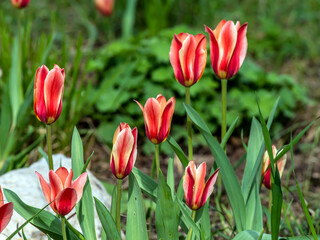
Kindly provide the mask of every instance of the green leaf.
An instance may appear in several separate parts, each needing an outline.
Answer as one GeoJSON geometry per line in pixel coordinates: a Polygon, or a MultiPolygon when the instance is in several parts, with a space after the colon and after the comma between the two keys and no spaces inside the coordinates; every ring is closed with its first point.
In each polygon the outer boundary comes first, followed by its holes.
{"type": "Polygon", "coordinates": [[[196,222],[200,222],[201,226],[201,235],[203,235],[201,238],[201,239],[210,240],[212,239],[211,234],[211,228],[209,210],[209,201],[207,201],[203,207],[201,209],[197,210],[195,220],[196,218],[196,222]]]}
{"type": "Polygon", "coordinates": [[[119,234],[115,223],[111,215],[106,207],[96,198],[94,198],[95,200],[95,204],[98,215],[104,231],[107,236],[108,239],[121,240],[121,238],[119,234]]]}
{"type": "MultiPolygon", "coordinates": [[[[94,218],[94,208],[93,201],[92,192],[89,179],[88,178],[84,187],[82,198],[76,206],[77,217],[79,221],[81,228],[86,239],[92,239],[92,240],[96,239],[95,227],[94,218]]],[[[84,166],[83,149],[81,138],[78,131],[76,127],[74,129],[72,140],[71,156],[72,162],[72,167],[74,174],[73,178],[75,179],[81,175],[83,171],[84,166]]]]}
{"type": "Polygon", "coordinates": [[[139,187],[137,180],[135,178],[134,174],[131,173],[129,176],[129,192],[128,207],[127,216],[126,235],[126,239],[129,240],[143,240],[148,239],[148,236],[146,222],[146,216],[145,216],[143,200],[140,188],[139,187]]]}
{"type": "Polygon", "coordinates": [[[171,194],[173,197],[175,193],[175,189],[174,172],[174,157],[172,157],[174,156],[170,157],[168,165],[167,176],[167,183],[171,190],[171,194]]]}
{"type": "Polygon", "coordinates": [[[182,164],[184,168],[187,167],[189,162],[188,159],[181,148],[175,140],[170,136],[169,135],[166,142],[168,142],[171,147],[178,157],[182,164]]]}
{"type": "Polygon", "coordinates": [[[224,148],[225,148],[226,144],[233,132],[239,119],[239,117],[237,117],[233,122],[229,128],[228,129],[228,130],[225,135],[222,142],[221,143],[221,147],[224,148]]]}
{"type": "Polygon", "coordinates": [[[221,147],[217,140],[212,136],[210,131],[205,123],[198,113],[190,106],[185,104],[184,105],[188,115],[199,130],[205,139],[214,157],[217,164],[220,169],[219,174],[220,174],[228,196],[230,201],[231,206],[234,214],[236,225],[237,231],[239,232],[245,229],[246,223],[246,217],[244,200],[242,194],[239,182],[231,164],[224,151],[221,147]]]}
{"type": "Polygon", "coordinates": [[[134,174],[135,178],[139,185],[139,186],[144,193],[145,194],[153,201],[156,202],[157,198],[157,183],[151,178],[140,170],[135,167],[133,167],[132,172],[134,174]]]}
{"type": "MultiPolygon", "coordinates": [[[[261,234],[257,231],[250,230],[246,230],[241,232],[234,237],[233,240],[255,240],[259,239],[260,235],[261,234]]],[[[261,240],[271,240],[271,236],[268,234],[263,234],[261,240]]]]}
{"type": "Polygon", "coordinates": [[[162,172],[159,172],[158,187],[158,196],[156,208],[156,227],[158,239],[165,239],[169,240],[178,239],[178,228],[179,218],[176,212],[176,205],[172,199],[170,187],[166,183],[162,172]]]}

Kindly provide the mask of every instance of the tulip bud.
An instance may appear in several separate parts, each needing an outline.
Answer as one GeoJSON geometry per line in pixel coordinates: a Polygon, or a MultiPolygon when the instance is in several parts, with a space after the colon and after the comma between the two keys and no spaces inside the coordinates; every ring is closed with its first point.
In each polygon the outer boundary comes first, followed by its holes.
{"type": "Polygon", "coordinates": [[[102,15],[109,16],[113,13],[114,4],[114,0],[95,0],[95,3],[96,7],[102,15]]]}
{"type": "Polygon", "coordinates": [[[245,58],[247,50],[247,39],[246,35],[247,29],[247,22],[241,26],[239,21],[235,24],[231,21],[222,20],[215,29],[212,31],[209,27],[205,26],[206,32],[210,33],[209,34],[210,40],[210,50],[211,62],[213,70],[217,76],[221,79],[228,79],[235,75],[240,68],[245,58]]]}
{"type": "Polygon", "coordinates": [[[11,219],[13,212],[13,203],[11,202],[5,204],[4,202],[2,190],[0,185],[0,233],[4,230],[9,223],[11,219]]]}
{"type": "MultiPolygon", "coordinates": [[[[267,188],[270,190],[271,188],[271,168],[268,169],[268,168],[271,163],[269,156],[267,151],[266,151],[263,158],[263,163],[262,172],[261,174],[263,178],[262,184],[267,188]]],[[[276,164],[277,164],[278,169],[280,177],[282,176],[283,172],[287,157],[286,153],[285,155],[278,160],[276,164]]],[[[277,152],[277,150],[275,146],[274,145],[272,146],[273,158],[276,158],[277,152]]]]}
{"type": "Polygon", "coordinates": [[[205,183],[206,167],[206,163],[204,162],[197,168],[195,165],[194,161],[190,161],[188,165],[185,170],[185,174],[183,178],[183,186],[186,203],[191,210],[196,210],[202,207],[205,203],[213,191],[215,182],[216,182],[219,171],[219,169],[216,170],[205,183]]]}
{"type": "Polygon", "coordinates": [[[136,160],[137,152],[137,128],[131,129],[129,125],[125,123],[121,123],[116,130],[113,139],[113,150],[112,148],[110,163],[112,172],[116,178],[121,179],[125,178],[131,172],[133,167],[136,160]]]}
{"type": "Polygon", "coordinates": [[[145,128],[148,139],[154,144],[158,144],[166,140],[169,134],[171,126],[171,122],[175,106],[175,98],[173,97],[166,101],[165,96],[164,98],[160,93],[155,100],[155,98],[149,98],[143,107],[140,103],[136,101],[139,106],[143,112],[144,119],[145,123],[145,128]]]}
{"type": "Polygon", "coordinates": [[[52,170],[49,171],[49,184],[37,171],[36,173],[40,181],[41,187],[43,191],[45,199],[48,203],[52,202],[50,205],[53,211],[61,216],[67,215],[82,198],[83,190],[85,184],[87,179],[87,173],[85,172],[80,175],[76,180],[72,181],[73,173],[72,168],[69,172],[65,167],[59,167],[55,172],[52,170]]]}
{"type": "Polygon", "coordinates": [[[203,34],[198,34],[194,36],[190,34],[186,33],[181,33],[177,35],[174,35],[171,46],[169,54],[170,61],[174,71],[175,76],[177,81],[184,86],[189,87],[193,85],[198,82],[202,75],[206,65],[207,55],[207,47],[206,49],[207,41],[203,34]]]}
{"type": "Polygon", "coordinates": [[[56,64],[53,69],[49,71],[49,69],[44,65],[43,65],[37,69],[35,77],[34,94],[34,111],[37,118],[44,123],[49,125],[53,123],[57,120],[60,115],[62,106],[62,102],[64,86],[65,74],[64,69],[62,69],[56,64]]]}
{"type": "Polygon", "coordinates": [[[30,0],[11,0],[11,2],[14,7],[19,9],[24,8],[29,4],[30,0]]]}

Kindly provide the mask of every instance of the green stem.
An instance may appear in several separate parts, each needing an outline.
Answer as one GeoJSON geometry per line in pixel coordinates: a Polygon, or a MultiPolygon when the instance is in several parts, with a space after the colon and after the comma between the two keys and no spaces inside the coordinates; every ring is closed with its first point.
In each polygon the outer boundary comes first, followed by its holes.
{"type": "Polygon", "coordinates": [[[117,193],[117,197],[116,212],[116,225],[119,233],[121,236],[120,221],[120,217],[121,201],[121,194],[122,180],[120,179],[118,179],[117,193]]]}
{"type": "Polygon", "coordinates": [[[67,240],[65,226],[65,217],[61,216],[61,224],[62,232],[63,240],[67,240]]]}
{"type": "MultiPolygon", "coordinates": [[[[192,233],[192,227],[190,227],[189,230],[188,234],[186,239],[189,240],[191,239],[192,233]]],[[[192,216],[191,216],[193,221],[194,221],[196,213],[196,211],[194,210],[192,210],[192,216]]]]}
{"type": "Polygon", "coordinates": [[[159,156],[159,146],[157,143],[155,146],[155,153],[156,169],[157,179],[159,179],[159,172],[161,171],[160,167],[159,156]]]}
{"type": "MultiPolygon", "coordinates": [[[[223,79],[221,80],[222,84],[221,94],[222,98],[222,120],[221,137],[221,141],[222,143],[224,136],[225,138],[226,132],[226,128],[227,130],[226,123],[226,116],[227,102],[226,104],[227,98],[227,80],[225,79],[223,79]]],[[[225,153],[226,151],[226,147],[224,147],[225,153]]]]}
{"type": "MultiPolygon", "coordinates": [[[[193,156],[192,139],[192,123],[190,118],[187,114],[187,123],[188,141],[188,153],[189,161],[191,161],[193,160],[193,156]]],[[[190,87],[185,87],[186,103],[186,104],[191,106],[190,93],[190,87]]]]}
{"type": "Polygon", "coordinates": [[[47,137],[48,154],[49,164],[49,169],[52,170],[53,170],[53,165],[52,152],[52,148],[51,133],[51,125],[46,125],[47,137]]]}

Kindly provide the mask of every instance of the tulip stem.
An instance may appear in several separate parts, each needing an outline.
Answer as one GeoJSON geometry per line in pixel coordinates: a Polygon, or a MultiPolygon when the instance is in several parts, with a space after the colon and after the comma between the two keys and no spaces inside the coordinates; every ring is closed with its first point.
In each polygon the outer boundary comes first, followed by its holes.
{"type": "Polygon", "coordinates": [[[62,232],[63,240],[67,240],[65,226],[65,219],[66,221],[65,217],[61,216],[61,224],[62,232]]]}
{"type": "MultiPolygon", "coordinates": [[[[221,137],[221,142],[222,142],[226,134],[226,128],[227,130],[226,123],[226,119],[227,99],[227,79],[223,79],[221,80],[222,84],[222,88],[221,92],[222,96],[222,120],[221,137]]],[[[224,148],[224,149],[226,153],[226,145],[224,148]]]]}
{"type": "Polygon", "coordinates": [[[157,179],[159,179],[159,172],[162,170],[160,170],[159,155],[159,144],[155,144],[155,157],[156,165],[157,179]]]}
{"type": "Polygon", "coordinates": [[[121,235],[120,221],[120,217],[121,201],[121,196],[122,180],[120,179],[118,179],[117,192],[117,196],[116,213],[116,224],[119,234],[121,235]]]}
{"type": "MultiPolygon", "coordinates": [[[[192,235],[192,227],[190,227],[189,230],[187,237],[187,240],[190,240],[192,235]]],[[[192,210],[192,217],[191,215],[193,222],[195,220],[196,210],[192,210]]]]}
{"type": "MultiPolygon", "coordinates": [[[[192,139],[192,123],[190,118],[187,114],[187,123],[188,141],[188,153],[189,161],[191,161],[193,160],[193,156],[192,139]]],[[[185,87],[186,103],[187,105],[191,106],[190,93],[190,87],[185,87]]]]}
{"type": "Polygon", "coordinates": [[[48,152],[49,168],[51,170],[53,170],[53,165],[52,152],[52,148],[51,133],[51,125],[46,125],[47,137],[47,142],[48,152]]]}

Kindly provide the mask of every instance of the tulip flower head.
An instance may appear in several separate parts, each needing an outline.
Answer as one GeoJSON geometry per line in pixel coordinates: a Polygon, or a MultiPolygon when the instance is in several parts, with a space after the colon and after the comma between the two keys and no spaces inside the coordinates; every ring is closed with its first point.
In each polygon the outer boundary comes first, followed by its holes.
{"type": "Polygon", "coordinates": [[[19,9],[24,8],[29,4],[30,0],[11,0],[11,2],[14,7],[19,9]]]}
{"type": "Polygon", "coordinates": [[[49,173],[49,184],[37,171],[36,173],[39,179],[45,198],[48,203],[52,202],[50,205],[53,211],[61,216],[67,215],[82,198],[83,188],[86,182],[87,178],[87,173],[85,172],[80,175],[76,180],[72,181],[73,173],[72,168],[69,173],[66,168],[60,166],[56,171],[50,170],[49,173]]]}
{"type": "Polygon", "coordinates": [[[150,98],[146,101],[144,108],[137,100],[136,102],[139,106],[143,112],[144,119],[145,123],[145,128],[148,139],[154,144],[158,144],[166,140],[169,134],[171,126],[171,122],[175,106],[175,98],[173,97],[166,101],[165,97],[160,94],[155,98],[150,98]]]}
{"type": "Polygon", "coordinates": [[[247,39],[246,35],[247,29],[247,22],[241,26],[239,21],[235,24],[231,21],[222,20],[215,29],[216,30],[211,30],[209,27],[205,26],[206,32],[210,33],[209,34],[210,40],[210,50],[211,62],[213,70],[217,76],[221,79],[229,79],[237,73],[241,66],[245,58],[247,50],[247,39]]]}
{"type": "Polygon", "coordinates": [[[44,123],[49,125],[53,123],[57,120],[60,115],[62,106],[62,102],[64,86],[65,74],[64,69],[62,69],[56,64],[53,69],[49,71],[49,69],[44,65],[43,65],[37,69],[35,77],[34,94],[34,111],[37,118],[44,123]]]}
{"type": "Polygon", "coordinates": [[[116,178],[121,179],[125,178],[131,172],[136,160],[137,152],[137,130],[136,126],[132,131],[130,127],[127,123],[121,123],[116,130],[113,139],[113,150],[112,148],[110,163],[112,172],[116,178]]]}
{"type": "MultiPolygon", "coordinates": [[[[267,151],[266,151],[263,158],[263,163],[262,172],[261,174],[263,178],[262,184],[267,188],[270,190],[271,188],[271,168],[268,169],[269,166],[271,162],[267,151]]],[[[283,172],[287,157],[286,153],[285,155],[278,160],[276,164],[277,164],[278,169],[280,177],[282,176],[283,172]]],[[[275,146],[274,145],[272,146],[273,158],[275,158],[277,154],[277,150],[275,146]]]]}
{"type": "Polygon", "coordinates": [[[13,212],[13,203],[11,202],[5,204],[4,202],[2,190],[0,185],[0,233],[4,230],[9,223],[11,219],[13,212]]]}
{"type": "Polygon", "coordinates": [[[95,0],[95,3],[96,7],[102,15],[106,16],[110,16],[113,12],[114,4],[114,0],[95,0]]]}
{"type": "Polygon", "coordinates": [[[198,34],[194,36],[190,34],[186,33],[181,33],[177,35],[175,34],[172,42],[169,54],[170,61],[173,68],[176,79],[179,83],[188,88],[198,82],[202,75],[206,64],[207,56],[207,40],[203,34],[198,34]]]}
{"type": "Polygon", "coordinates": [[[190,209],[195,210],[201,208],[205,203],[213,191],[215,182],[216,182],[219,171],[219,169],[216,170],[205,183],[206,167],[206,163],[204,162],[198,167],[196,167],[194,161],[190,161],[188,165],[185,170],[185,174],[183,178],[183,186],[186,203],[190,209]]]}

